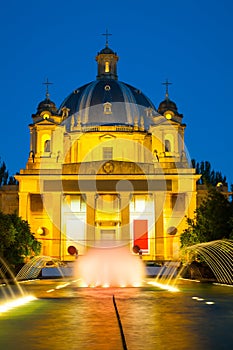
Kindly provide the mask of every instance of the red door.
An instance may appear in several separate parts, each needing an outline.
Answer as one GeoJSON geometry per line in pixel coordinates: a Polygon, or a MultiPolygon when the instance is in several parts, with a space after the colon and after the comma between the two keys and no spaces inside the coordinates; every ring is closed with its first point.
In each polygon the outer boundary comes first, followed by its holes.
{"type": "Polygon", "coordinates": [[[134,240],[134,246],[137,245],[143,250],[148,250],[148,220],[134,220],[133,224],[134,240]]]}

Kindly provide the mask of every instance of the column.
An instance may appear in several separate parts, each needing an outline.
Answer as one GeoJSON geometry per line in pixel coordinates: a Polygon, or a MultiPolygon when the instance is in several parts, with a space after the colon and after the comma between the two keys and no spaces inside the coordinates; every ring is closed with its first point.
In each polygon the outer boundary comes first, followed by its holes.
{"type": "Polygon", "coordinates": [[[86,245],[87,249],[92,247],[95,246],[95,197],[96,193],[86,193],[86,226],[87,224],[86,231],[86,245]]]}
{"type": "Polygon", "coordinates": [[[128,245],[129,245],[130,248],[130,213],[129,209],[130,193],[128,192],[121,192],[120,195],[120,199],[121,219],[121,239],[125,246],[128,245]]]}
{"type": "Polygon", "coordinates": [[[29,193],[27,192],[19,192],[19,217],[21,217],[25,220],[29,220],[30,218],[30,214],[29,210],[30,206],[29,200],[30,201],[29,193]]]}
{"type": "Polygon", "coordinates": [[[164,260],[165,256],[164,235],[164,223],[163,212],[165,200],[165,196],[164,192],[157,192],[154,194],[155,212],[155,241],[154,248],[155,252],[154,252],[156,261],[157,260],[164,260]]]}

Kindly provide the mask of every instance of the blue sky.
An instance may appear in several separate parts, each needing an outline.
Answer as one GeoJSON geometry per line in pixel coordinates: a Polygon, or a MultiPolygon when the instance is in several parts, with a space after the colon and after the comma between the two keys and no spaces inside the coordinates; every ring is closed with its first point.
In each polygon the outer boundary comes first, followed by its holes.
{"type": "Polygon", "coordinates": [[[1,50],[0,61],[1,95],[0,159],[5,162],[10,173],[13,174],[25,166],[29,152],[29,131],[28,126],[31,122],[31,114],[36,112],[37,104],[45,98],[45,87],[42,83],[48,78],[54,84],[50,86],[50,98],[59,106],[67,95],[76,88],[96,78],[95,54],[104,47],[105,39],[101,34],[108,28],[112,35],[109,40],[109,45],[120,57],[118,68],[119,80],[126,82],[142,90],[154,103],[156,108],[164,98],[165,90],[161,83],[167,79],[173,83],[169,90],[170,99],[177,103],[179,112],[184,115],[183,121],[187,124],[185,141],[191,157],[199,161],[206,160],[210,161],[213,169],[226,175],[229,183],[233,183],[232,132],[233,124],[233,2],[229,0],[165,0],[135,0],[101,1],[57,0],[23,1],[10,0],[1,3],[0,20],[0,30],[1,50]]]}

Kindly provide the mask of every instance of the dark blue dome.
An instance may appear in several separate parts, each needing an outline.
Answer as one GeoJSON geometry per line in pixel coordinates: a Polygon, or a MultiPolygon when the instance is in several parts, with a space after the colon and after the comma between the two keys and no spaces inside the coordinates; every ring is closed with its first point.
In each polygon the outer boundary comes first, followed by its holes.
{"type": "Polygon", "coordinates": [[[147,118],[157,114],[155,107],[148,97],[147,97],[138,89],[130,85],[114,79],[100,79],[87,84],[73,91],[63,102],[60,107],[60,111],[65,107],[69,109],[69,116],[76,114],[80,116],[82,123],[95,125],[94,124],[133,124],[136,117],[139,119],[140,117],[144,117],[145,127],[149,127],[152,121],[147,118]],[[107,103],[110,107],[110,113],[104,113],[104,107],[107,103]]]}
{"type": "Polygon", "coordinates": [[[54,102],[52,102],[47,96],[46,99],[40,102],[37,108],[37,113],[39,113],[39,114],[44,111],[49,111],[53,113],[53,114],[57,114],[57,108],[54,102]]]}
{"type": "Polygon", "coordinates": [[[178,114],[177,106],[176,106],[175,102],[172,101],[168,98],[167,98],[159,104],[158,111],[159,113],[164,114],[164,112],[168,111],[168,110],[172,111],[176,114],[178,114]]]}
{"type": "Polygon", "coordinates": [[[115,54],[114,51],[107,46],[105,48],[101,50],[98,54],[115,54]]]}

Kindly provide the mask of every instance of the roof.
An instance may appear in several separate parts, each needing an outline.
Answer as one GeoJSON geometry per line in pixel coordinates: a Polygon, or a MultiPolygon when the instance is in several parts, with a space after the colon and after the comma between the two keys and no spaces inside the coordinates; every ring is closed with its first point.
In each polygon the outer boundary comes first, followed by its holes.
{"type": "Polygon", "coordinates": [[[151,123],[149,116],[149,114],[157,115],[155,107],[148,97],[138,89],[126,83],[113,79],[100,79],[84,85],[74,90],[62,103],[59,109],[60,111],[65,107],[69,109],[69,116],[74,114],[78,115],[82,123],[89,124],[105,125],[110,123],[112,124],[116,123],[129,124],[133,124],[136,118],[144,117],[145,128],[148,128],[151,123]]]}

